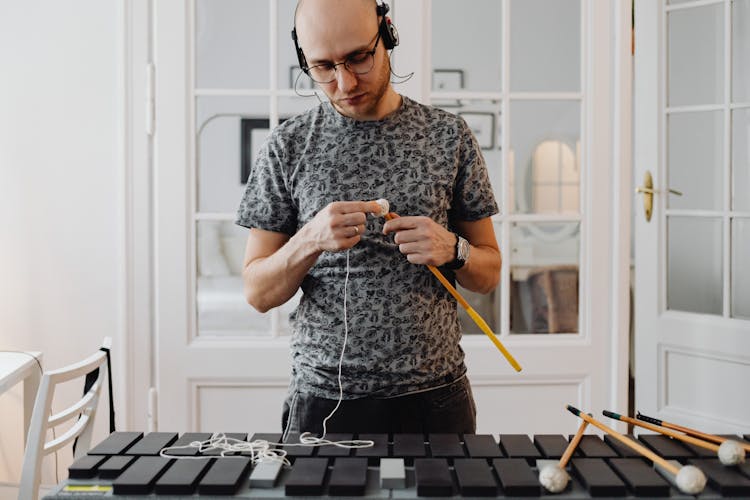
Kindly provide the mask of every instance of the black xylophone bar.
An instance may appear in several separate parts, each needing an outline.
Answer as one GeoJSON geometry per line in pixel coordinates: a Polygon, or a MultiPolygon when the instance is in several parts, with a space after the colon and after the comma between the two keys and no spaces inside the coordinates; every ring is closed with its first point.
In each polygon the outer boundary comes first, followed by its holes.
{"type": "MultiPolygon", "coordinates": [[[[550,495],[538,483],[538,470],[545,461],[558,461],[569,441],[562,435],[542,434],[532,438],[523,434],[502,434],[497,437],[486,434],[416,434],[372,435],[332,434],[329,439],[372,439],[376,445],[368,448],[311,447],[277,445],[287,451],[292,467],[266,462],[254,467],[246,452],[225,458],[218,457],[219,450],[205,450],[200,458],[178,459],[158,456],[164,447],[185,445],[210,438],[210,433],[151,433],[115,432],[70,466],[68,480],[59,488],[60,498],[69,498],[79,491],[93,499],[85,486],[92,485],[113,490],[106,497],[135,494],[180,495],[237,495],[251,498],[289,496],[363,496],[412,498],[416,496],[535,497],[550,495]],[[387,465],[380,469],[381,460],[387,461],[387,465]]],[[[573,479],[558,498],[621,497],[682,497],[679,493],[653,469],[647,460],[633,456],[630,449],[594,435],[585,435],[569,465],[573,479]]],[[[641,435],[638,439],[667,458],[699,466],[709,478],[709,486],[700,498],[750,497],[750,464],[729,468],[670,437],[659,435],[641,435]]],[[[234,433],[226,436],[241,440],[279,442],[279,433],[234,433]]],[[[198,448],[171,450],[169,454],[199,457],[198,448]]],[[[298,434],[286,442],[298,442],[298,434]]]]}

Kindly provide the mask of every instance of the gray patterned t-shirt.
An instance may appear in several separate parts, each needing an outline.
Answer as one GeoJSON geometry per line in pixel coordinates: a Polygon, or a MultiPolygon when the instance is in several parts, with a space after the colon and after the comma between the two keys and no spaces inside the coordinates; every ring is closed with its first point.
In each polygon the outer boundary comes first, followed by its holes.
{"type": "MultiPolygon", "coordinates": [[[[276,127],[260,149],[238,212],[237,224],[292,235],[332,201],[388,199],[391,210],[402,216],[415,215],[427,216],[449,229],[455,220],[474,221],[491,216],[498,211],[479,146],[464,120],[448,112],[420,104],[404,96],[401,108],[381,121],[357,121],[341,115],[327,102],[276,127]]],[[[349,335],[343,359],[342,378],[344,398],[387,397],[432,387],[465,372],[456,302],[424,265],[411,265],[393,242],[393,235],[382,235],[383,219],[369,218],[361,241],[349,251],[349,278],[347,308],[349,335]]],[[[302,301],[290,316],[293,333],[291,344],[293,367],[291,388],[330,399],[338,399],[338,364],[344,338],[343,309],[347,252],[324,252],[302,282],[302,301]]],[[[445,277],[453,281],[456,277],[448,270],[445,277]]]]}

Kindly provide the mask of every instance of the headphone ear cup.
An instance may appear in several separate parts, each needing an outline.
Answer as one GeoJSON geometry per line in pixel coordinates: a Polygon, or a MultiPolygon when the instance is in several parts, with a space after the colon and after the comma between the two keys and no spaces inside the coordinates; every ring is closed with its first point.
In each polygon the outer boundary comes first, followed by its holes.
{"type": "Polygon", "coordinates": [[[291,36],[293,40],[298,61],[300,69],[306,73],[307,73],[307,65],[305,56],[300,46],[299,45],[296,32],[296,28],[294,28],[291,33],[291,36]]]}
{"type": "Polygon", "coordinates": [[[387,50],[391,50],[399,44],[399,37],[398,32],[396,28],[392,23],[389,17],[383,16],[382,20],[380,24],[379,29],[380,35],[384,46],[387,50]]]}

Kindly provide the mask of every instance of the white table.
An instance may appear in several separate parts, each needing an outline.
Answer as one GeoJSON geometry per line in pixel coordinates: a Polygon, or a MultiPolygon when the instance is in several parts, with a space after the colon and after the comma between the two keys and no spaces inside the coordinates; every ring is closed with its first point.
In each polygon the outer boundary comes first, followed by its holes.
{"type": "Polygon", "coordinates": [[[36,396],[41,379],[42,372],[35,358],[41,363],[41,358],[42,354],[39,352],[16,352],[0,351],[0,395],[23,380],[24,386],[24,444],[26,443],[27,435],[36,396]]]}

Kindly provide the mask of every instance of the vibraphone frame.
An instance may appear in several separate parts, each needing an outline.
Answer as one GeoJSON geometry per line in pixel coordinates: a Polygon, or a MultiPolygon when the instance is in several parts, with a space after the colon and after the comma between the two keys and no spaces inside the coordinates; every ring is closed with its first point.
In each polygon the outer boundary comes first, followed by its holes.
{"type": "MultiPolygon", "coordinates": [[[[249,456],[218,457],[220,450],[208,450],[201,459],[178,460],[158,456],[162,449],[210,439],[211,433],[188,433],[154,432],[144,435],[139,432],[115,432],[70,466],[68,478],[45,499],[79,498],[102,499],[169,495],[174,498],[182,496],[258,498],[290,498],[315,496],[380,498],[469,497],[523,498],[544,496],[550,498],[693,498],[682,494],[657,474],[647,461],[608,436],[584,435],[569,465],[571,480],[565,492],[552,495],[538,484],[538,468],[549,461],[557,461],[564,452],[571,436],[543,434],[530,437],[524,434],[481,435],[421,434],[368,435],[328,434],[329,440],[372,439],[376,445],[369,448],[349,449],[336,447],[285,447],[292,467],[283,467],[276,478],[262,483],[265,487],[250,486],[249,478],[253,467],[249,456]],[[404,488],[397,487],[400,480],[390,477],[392,461],[381,470],[381,459],[403,459],[404,488]]],[[[684,444],[664,435],[639,435],[640,441],[665,458],[699,466],[709,478],[709,484],[700,498],[750,497],[750,464],[732,467],[722,466],[713,454],[704,449],[684,444]]],[[[278,443],[281,436],[275,433],[257,433],[250,436],[250,441],[263,439],[278,443]]],[[[171,455],[199,456],[196,447],[172,450],[171,455]]],[[[228,437],[247,441],[246,433],[227,433],[228,437]]],[[[292,435],[287,442],[297,442],[298,436],[292,435]]]]}

